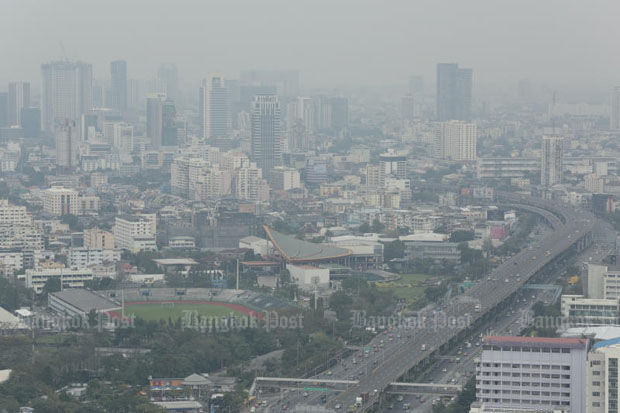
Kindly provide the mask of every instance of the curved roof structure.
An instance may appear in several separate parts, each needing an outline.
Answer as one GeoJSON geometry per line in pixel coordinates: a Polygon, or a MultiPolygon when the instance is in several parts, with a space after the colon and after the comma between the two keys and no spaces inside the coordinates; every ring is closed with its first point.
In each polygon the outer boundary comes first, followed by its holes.
{"type": "Polygon", "coordinates": [[[336,247],[330,245],[314,243],[297,239],[273,230],[266,226],[263,226],[269,239],[286,262],[293,263],[304,263],[316,261],[322,261],[342,258],[352,254],[352,249],[336,247]]]}

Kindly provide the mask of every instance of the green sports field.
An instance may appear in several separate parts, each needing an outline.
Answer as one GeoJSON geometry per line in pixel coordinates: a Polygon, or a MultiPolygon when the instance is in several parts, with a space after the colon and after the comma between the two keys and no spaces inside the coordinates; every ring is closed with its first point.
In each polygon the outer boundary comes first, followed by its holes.
{"type": "Polygon", "coordinates": [[[183,319],[186,315],[188,311],[197,311],[199,316],[212,317],[232,316],[241,317],[248,313],[224,306],[205,303],[182,303],[176,302],[174,303],[144,303],[127,305],[125,308],[125,316],[131,316],[132,313],[138,318],[150,321],[168,320],[169,318],[174,321],[180,318],[183,319]]]}

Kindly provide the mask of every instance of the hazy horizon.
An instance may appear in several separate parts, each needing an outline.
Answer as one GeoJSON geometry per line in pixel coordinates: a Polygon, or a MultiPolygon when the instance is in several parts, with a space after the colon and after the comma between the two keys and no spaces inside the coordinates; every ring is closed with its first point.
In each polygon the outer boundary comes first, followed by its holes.
{"type": "Polygon", "coordinates": [[[372,1],[283,0],[253,1],[131,1],[111,0],[105,2],[62,0],[52,2],[5,0],[0,19],[0,35],[7,40],[0,47],[4,62],[0,81],[27,80],[39,87],[41,63],[64,58],[63,45],[67,58],[92,63],[95,79],[109,79],[109,62],[119,59],[127,60],[129,78],[154,78],[160,63],[171,62],[177,64],[182,87],[194,87],[206,73],[218,71],[235,78],[242,69],[298,69],[303,88],[371,87],[405,84],[409,75],[425,75],[427,90],[434,90],[435,65],[440,62],[454,62],[474,70],[474,87],[495,88],[512,88],[519,79],[530,79],[535,82],[572,90],[604,91],[620,82],[620,55],[615,50],[613,38],[620,38],[620,26],[616,24],[620,2],[539,1],[527,0],[512,3],[483,0],[474,2],[452,1],[394,1],[387,3],[372,1]]]}

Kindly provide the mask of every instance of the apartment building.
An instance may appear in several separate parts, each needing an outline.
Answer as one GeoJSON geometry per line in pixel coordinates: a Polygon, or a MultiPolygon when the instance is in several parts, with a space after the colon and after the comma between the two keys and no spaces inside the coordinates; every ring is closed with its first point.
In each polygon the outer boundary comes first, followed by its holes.
{"type": "Polygon", "coordinates": [[[157,229],[156,214],[142,214],[135,215],[116,217],[113,231],[116,248],[126,249],[135,252],[142,250],[152,250],[157,249],[155,238],[157,229]]]}
{"type": "Polygon", "coordinates": [[[620,300],[616,298],[606,299],[594,299],[586,298],[582,295],[562,295],[561,300],[561,309],[563,317],[569,320],[570,326],[617,325],[620,321],[620,300]]]}
{"type": "Polygon", "coordinates": [[[83,230],[84,243],[84,247],[94,249],[111,249],[115,248],[115,244],[114,235],[110,232],[97,228],[92,228],[83,230]]]}

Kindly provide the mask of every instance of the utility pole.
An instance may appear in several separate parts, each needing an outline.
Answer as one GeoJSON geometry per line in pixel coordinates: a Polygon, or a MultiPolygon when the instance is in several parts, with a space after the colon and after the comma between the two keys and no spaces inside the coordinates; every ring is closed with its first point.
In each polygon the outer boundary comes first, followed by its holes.
{"type": "Polygon", "coordinates": [[[236,289],[239,290],[239,259],[237,259],[236,264],[236,289]]]}

